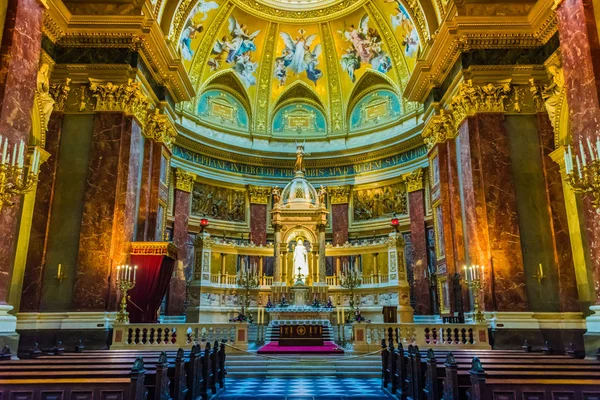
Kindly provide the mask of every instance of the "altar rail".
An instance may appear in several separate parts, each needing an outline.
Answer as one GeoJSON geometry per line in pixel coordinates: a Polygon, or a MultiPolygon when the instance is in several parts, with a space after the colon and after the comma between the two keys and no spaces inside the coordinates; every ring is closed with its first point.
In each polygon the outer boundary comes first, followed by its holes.
{"type": "Polygon", "coordinates": [[[244,323],[232,323],[188,324],[184,323],[128,324],[114,323],[111,350],[133,350],[150,349],[159,351],[166,350],[176,350],[181,347],[185,349],[191,348],[194,343],[221,341],[225,340],[230,344],[242,349],[247,349],[248,339],[248,325],[244,323]]]}
{"type": "MultiPolygon", "coordinates": [[[[361,282],[361,286],[368,286],[375,287],[381,285],[387,285],[389,282],[389,275],[384,274],[382,275],[364,275],[360,277],[361,282]]],[[[328,286],[340,286],[340,279],[336,276],[326,276],[326,282],[328,286]]]]}
{"type": "Polygon", "coordinates": [[[353,325],[353,343],[356,351],[373,351],[380,347],[382,339],[389,340],[390,335],[395,343],[402,343],[404,347],[410,344],[428,348],[453,349],[491,349],[489,341],[487,324],[438,324],[416,323],[410,324],[406,323],[400,324],[359,323],[353,325]]]}

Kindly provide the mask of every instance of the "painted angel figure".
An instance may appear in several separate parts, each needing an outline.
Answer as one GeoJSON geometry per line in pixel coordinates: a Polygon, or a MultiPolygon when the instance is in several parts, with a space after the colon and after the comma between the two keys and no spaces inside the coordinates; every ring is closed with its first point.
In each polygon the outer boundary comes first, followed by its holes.
{"type": "Polygon", "coordinates": [[[369,21],[369,16],[366,14],[361,18],[358,29],[354,25],[350,25],[350,29],[342,32],[340,31],[343,35],[346,41],[351,42],[357,54],[360,58],[362,62],[369,62],[370,58],[370,43],[368,23],[369,21]]]}
{"type": "Polygon", "coordinates": [[[236,58],[245,53],[256,50],[256,46],[254,40],[261,31],[257,30],[251,34],[247,32],[247,27],[244,23],[240,25],[236,18],[230,16],[229,21],[229,29],[232,40],[231,39],[232,48],[229,52],[226,61],[228,63],[232,63],[236,58]]]}
{"type": "Polygon", "coordinates": [[[224,55],[229,53],[229,51],[233,49],[233,44],[227,40],[229,39],[225,36],[221,39],[217,39],[215,43],[211,52],[211,57],[208,61],[208,65],[212,71],[216,71],[221,67],[224,55]]]}
{"type": "Polygon", "coordinates": [[[353,84],[356,80],[355,71],[359,69],[361,65],[360,59],[355,49],[351,45],[342,56],[341,61],[342,69],[348,73],[353,84]]]}
{"type": "Polygon", "coordinates": [[[195,38],[197,33],[201,33],[205,28],[200,24],[195,24],[191,23],[190,26],[186,27],[182,34],[181,41],[181,53],[183,58],[188,61],[192,60],[194,52],[191,47],[191,41],[195,38]]]}
{"type": "Polygon", "coordinates": [[[394,30],[400,28],[400,34],[402,38],[402,43],[405,49],[404,50],[406,56],[411,57],[415,56],[419,48],[419,39],[417,31],[410,17],[401,3],[397,0],[386,0],[386,2],[394,2],[398,4],[395,10],[396,14],[391,16],[391,23],[394,30]]]}
{"type": "Polygon", "coordinates": [[[218,4],[216,2],[212,1],[205,2],[204,0],[200,0],[200,2],[196,5],[192,11],[192,15],[195,15],[200,13],[203,14],[201,21],[205,21],[206,20],[208,16],[208,12],[214,9],[218,9],[218,4]]]}

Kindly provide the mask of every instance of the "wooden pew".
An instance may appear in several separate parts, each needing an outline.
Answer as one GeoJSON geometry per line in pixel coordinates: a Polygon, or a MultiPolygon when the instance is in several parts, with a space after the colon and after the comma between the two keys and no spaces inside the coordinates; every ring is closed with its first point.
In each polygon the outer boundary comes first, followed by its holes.
{"type": "Polygon", "coordinates": [[[31,400],[55,397],[57,392],[62,392],[64,400],[92,400],[110,397],[115,400],[147,400],[147,391],[144,386],[145,372],[143,359],[139,357],[134,363],[131,369],[117,378],[57,378],[49,379],[32,377],[22,378],[13,378],[0,376],[0,398],[7,399],[17,398],[21,400],[31,400]]]}

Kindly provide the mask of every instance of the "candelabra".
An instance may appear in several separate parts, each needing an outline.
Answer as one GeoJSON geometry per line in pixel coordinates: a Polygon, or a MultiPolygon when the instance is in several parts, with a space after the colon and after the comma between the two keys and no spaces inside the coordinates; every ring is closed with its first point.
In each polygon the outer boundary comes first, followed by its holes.
{"type": "MultiPolygon", "coordinates": [[[[256,272],[256,266],[254,263],[252,270],[248,268],[243,267],[237,280],[237,285],[245,289],[246,293],[244,301],[244,305],[245,309],[248,309],[250,305],[250,290],[259,287],[259,278],[256,272]]],[[[242,316],[244,313],[244,309],[242,309],[242,316]]]]}
{"type": "Polygon", "coordinates": [[[479,323],[485,321],[480,301],[480,297],[482,292],[483,286],[483,278],[484,266],[476,266],[464,267],[465,273],[465,279],[467,286],[471,291],[473,297],[474,317],[475,322],[479,323]]]}
{"type": "Polygon", "coordinates": [[[570,144],[564,155],[565,161],[565,167],[568,181],[574,192],[579,193],[589,193],[593,196],[592,201],[592,205],[597,208],[600,208],[600,137],[597,137],[595,148],[589,138],[587,140],[587,146],[590,160],[588,161],[583,143],[580,140],[579,145],[580,154],[573,157],[570,144]],[[577,171],[575,172],[573,164],[574,158],[577,166],[577,171]]]}
{"type": "Polygon", "coordinates": [[[25,143],[22,141],[12,146],[12,156],[9,148],[8,139],[0,136],[0,148],[2,151],[2,155],[0,167],[0,212],[4,205],[10,207],[15,204],[11,199],[16,196],[24,194],[32,190],[39,173],[40,155],[40,151],[38,147],[33,147],[32,153],[29,157],[29,164],[25,166],[25,143]]]}
{"type": "Polygon", "coordinates": [[[116,318],[116,322],[129,323],[129,316],[127,310],[126,312],[127,303],[130,297],[127,293],[134,287],[135,287],[136,281],[137,266],[133,267],[133,266],[126,265],[124,266],[117,266],[117,276],[116,283],[119,288],[121,295],[120,309],[117,314],[116,318]]]}
{"type": "MultiPolygon", "coordinates": [[[[348,268],[346,263],[345,272],[341,276],[340,282],[340,286],[350,291],[350,299],[349,303],[350,307],[350,313],[354,313],[354,296],[355,298],[354,290],[361,286],[361,276],[356,270],[352,268],[348,268]]],[[[345,315],[343,319],[347,319],[345,315]]]]}

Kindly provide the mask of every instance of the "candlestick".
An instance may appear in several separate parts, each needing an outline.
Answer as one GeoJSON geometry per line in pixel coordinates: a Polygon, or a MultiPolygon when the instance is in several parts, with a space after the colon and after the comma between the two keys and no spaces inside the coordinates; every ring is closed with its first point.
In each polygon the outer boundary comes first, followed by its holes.
{"type": "Polygon", "coordinates": [[[125,265],[123,266],[117,266],[116,283],[121,293],[121,297],[120,308],[117,314],[116,318],[116,322],[125,323],[129,323],[129,318],[127,310],[127,303],[130,297],[128,294],[128,291],[135,287],[136,281],[136,276],[137,266],[133,267],[129,265],[125,265]],[[131,279],[131,272],[133,269],[133,279],[131,279]]]}
{"type": "Polygon", "coordinates": [[[585,153],[582,142],[580,141],[579,140],[580,153],[582,164],[583,166],[587,165],[587,161],[586,158],[585,153]]]}

